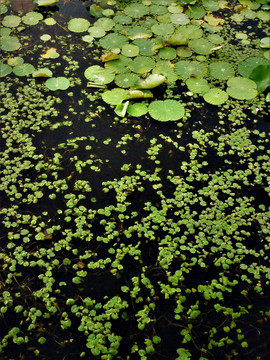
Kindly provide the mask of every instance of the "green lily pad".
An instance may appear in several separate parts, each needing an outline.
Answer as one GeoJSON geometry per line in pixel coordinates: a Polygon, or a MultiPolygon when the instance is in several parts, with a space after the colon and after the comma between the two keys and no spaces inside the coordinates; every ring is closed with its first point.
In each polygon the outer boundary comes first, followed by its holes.
{"type": "Polygon", "coordinates": [[[45,42],[50,40],[51,39],[51,35],[47,34],[44,34],[40,36],[40,39],[45,42]]]}
{"type": "Polygon", "coordinates": [[[257,84],[252,80],[247,78],[241,77],[233,77],[227,81],[228,88],[226,90],[230,96],[236,99],[243,100],[248,100],[253,98],[257,96],[257,84]]]}
{"type": "Polygon", "coordinates": [[[179,57],[187,58],[191,56],[192,55],[192,51],[187,47],[185,46],[181,46],[176,49],[177,55],[179,57]]]}
{"type": "Polygon", "coordinates": [[[219,45],[225,42],[224,38],[217,34],[211,34],[209,35],[208,35],[207,39],[212,43],[218,45],[219,45]]]}
{"type": "Polygon", "coordinates": [[[161,49],[160,50],[158,54],[161,59],[169,60],[173,60],[176,56],[176,50],[174,48],[170,47],[165,47],[161,49]]]}
{"type": "Polygon", "coordinates": [[[28,12],[27,14],[22,17],[22,22],[25,24],[30,25],[34,25],[38,24],[39,21],[43,19],[43,15],[41,13],[35,12],[28,12]]]}
{"type": "Polygon", "coordinates": [[[4,4],[0,4],[0,13],[1,15],[5,14],[8,10],[8,7],[4,4]]]}
{"type": "Polygon", "coordinates": [[[130,57],[134,57],[138,55],[139,53],[139,47],[135,45],[130,44],[127,44],[123,45],[123,46],[121,51],[124,56],[130,57]]]}
{"type": "MultiPolygon", "coordinates": [[[[115,25],[115,23],[112,19],[106,18],[102,18],[98,19],[95,23],[95,26],[102,27],[106,32],[112,30],[112,29],[115,25]]],[[[110,10],[109,8],[108,10],[110,10]]]]}
{"type": "Polygon", "coordinates": [[[24,59],[20,57],[12,57],[14,58],[10,58],[7,60],[7,64],[11,66],[15,66],[20,65],[24,63],[24,59]]]}
{"type": "Polygon", "coordinates": [[[129,101],[126,101],[126,102],[118,104],[115,109],[116,110],[114,110],[117,115],[121,117],[124,117],[126,114],[129,103],[129,101]]]}
{"type": "Polygon", "coordinates": [[[206,93],[210,88],[209,84],[208,84],[207,80],[199,78],[191,78],[186,81],[186,83],[188,88],[191,92],[200,94],[202,95],[206,93]]]}
{"type": "Polygon", "coordinates": [[[200,39],[203,35],[203,31],[199,26],[192,24],[187,24],[189,25],[179,27],[176,32],[176,34],[180,34],[186,38],[190,40],[195,39],[193,40],[200,39]]]}
{"type": "Polygon", "coordinates": [[[195,19],[199,19],[203,18],[206,13],[203,7],[199,6],[189,6],[186,12],[184,13],[190,18],[195,19]]]}
{"type": "Polygon", "coordinates": [[[45,24],[49,26],[52,26],[56,24],[56,20],[54,18],[50,17],[48,19],[47,17],[44,21],[45,24]]]}
{"type": "Polygon", "coordinates": [[[136,86],[137,89],[151,89],[156,87],[160,85],[166,81],[166,77],[160,74],[150,74],[149,76],[144,79],[141,79],[139,80],[137,85],[136,86]]]}
{"type": "Polygon", "coordinates": [[[103,92],[102,97],[103,101],[111,105],[117,105],[122,102],[122,101],[128,97],[128,93],[126,90],[119,88],[114,88],[114,89],[103,92]]]}
{"type": "Polygon", "coordinates": [[[2,37],[9,36],[12,31],[11,28],[1,27],[0,30],[0,37],[2,37]]]}
{"type": "Polygon", "coordinates": [[[3,18],[2,22],[2,26],[12,28],[17,27],[21,22],[21,18],[19,16],[13,15],[7,15],[3,18]]]}
{"type": "Polygon", "coordinates": [[[47,68],[41,68],[37,70],[32,73],[32,77],[35,78],[45,77],[46,78],[51,78],[53,75],[52,71],[47,68]]]}
{"type": "Polygon", "coordinates": [[[152,36],[152,32],[151,30],[141,26],[131,26],[133,27],[126,28],[121,32],[129,38],[129,39],[133,40],[137,39],[141,39],[145,38],[146,39],[151,37],[152,36]]]}
{"type": "Polygon", "coordinates": [[[115,74],[114,72],[108,69],[102,67],[98,65],[94,65],[89,67],[85,70],[84,75],[86,78],[88,80],[100,85],[108,84],[114,80],[115,74]]]}
{"type": "Polygon", "coordinates": [[[40,6],[47,6],[52,5],[59,2],[59,0],[36,0],[36,1],[39,7],[40,6]]]}
{"type": "Polygon", "coordinates": [[[115,76],[115,84],[119,87],[124,88],[128,88],[132,87],[138,82],[139,78],[136,74],[129,73],[125,73],[123,74],[119,74],[115,76]]]}
{"type": "Polygon", "coordinates": [[[232,66],[228,63],[223,61],[216,61],[218,62],[214,62],[209,65],[209,69],[211,76],[215,78],[216,79],[223,80],[227,80],[232,77],[234,76],[234,70],[232,66]]]}
{"type": "Polygon", "coordinates": [[[226,92],[219,88],[212,88],[203,95],[204,100],[209,103],[213,105],[220,105],[224,103],[228,100],[228,95],[226,92]]]}
{"type": "Polygon", "coordinates": [[[175,27],[171,24],[165,24],[159,23],[161,24],[156,24],[151,27],[152,32],[156,35],[163,36],[173,34],[175,27]]]}
{"type": "Polygon", "coordinates": [[[165,76],[167,84],[168,83],[174,83],[178,78],[177,74],[175,73],[173,64],[172,64],[168,61],[163,60],[157,62],[155,67],[153,70],[153,74],[159,74],[165,76]]]}
{"type": "Polygon", "coordinates": [[[113,19],[115,23],[117,23],[123,25],[128,25],[132,23],[132,18],[128,16],[122,15],[116,15],[113,19]]]}
{"type": "Polygon", "coordinates": [[[99,42],[99,43],[103,49],[110,50],[117,48],[122,48],[123,45],[127,44],[128,40],[126,37],[120,34],[111,33],[103,37],[99,42]]]}
{"type": "Polygon", "coordinates": [[[261,65],[269,65],[269,61],[267,59],[256,57],[249,57],[238,65],[238,73],[242,76],[248,78],[250,78],[249,77],[254,69],[258,66],[261,65]]]}
{"type": "Polygon", "coordinates": [[[175,64],[175,71],[179,76],[181,79],[185,80],[190,77],[194,77],[203,78],[207,73],[207,69],[206,64],[201,63],[193,61],[180,61],[175,64]]]}
{"type": "Polygon", "coordinates": [[[129,105],[127,109],[127,113],[132,116],[135,117],[140,117],[144,115],[148,112],[148,108],[147,104],[142,102],[137,102],[139,103],[129,104],[129,105]]]}
{"type": "Polygon", "coordinates": [[[35,69],[34,66],[28,63],[23,63],[23,64],[15,66],[13,69],[14,74],[17,76],[27,76],[33,73],[35,69]]]}
{"type": "Polygon", "coordinates": [[[133,72],[143,74],[148,72],[154,68],[155,66],[155,62],[154,60],[149,58],[150,57],[139,56],[135,58],[129,66],[130,68],[133,72]]]}
{"type": "Polygon", "coordinates": [[[253,69],[253,70],[249,78],[256,82],[258,90],[258,91],[262,92],[267,89],[266,88],[270,86],[270,65],[260,65],[253,69]]]}
{"type": "Polygon", "coordinates": [[[203,55],[208,55],[212,52],[214,47],[212,43],[209,41],[205,39],[194,39],[190,41],[189,42],[188,44],[190,48],[198,54],[203,55]]]}
{"type": "Polygon", "coordinates": [[[142,4],[138,4],[138,3],[136,4],[132,4],[125,7],[124,12],[126,15],[131,17],[132,18],[140,18],[146,15],[149,11],[147,7],[142,4]]]}
{"type": "Polygon", "coordinates": [[[167,7],[165,6],[161,6],[158,4],[159,5],[154,4],[149,7],[149,9],[151,14],[155,16],[162,15],[166,14],[167,12],[167,7]]]}
{"type": "Polygon", "coordinates": [[[189,23],[190,21],[189,17],[185,14],[182,13],[178,14],[172,14],[170,17],[172,23],[176,25],[185,25],[189,23]]]}
{"type": "Polygon", "coordinates": [[[12,70],[11,66],[10,66],[6,64],[0,64],[0,77],[4,77],[8,75],[12,72],[12,70]]]}
{"type": "Polygon", "coordinates": [[[90,26],[90,22],[87,20],[83,18],[74,18],[69,21],[67,26],[70,31],[77,33],[81,33],[87,31],[90,26]]]}
{"type": "Polygon", "coordinates": [[[128,71],[129,69],[128,67],[132,62],[131,58],[125,57],[127,56],[120,55],[119,59],[112,60],[105,63],[105,68],[111,69],[113,72],[118,73],[124,73],[128,71]]]}
{"type": "Polygon", "coordinates": [[[269,49],[270,47],[270,37],[265,37],[261,39],[260,42],[260,46],[263,48],[269,49]]]}
{"type": "Polygon", "coordinates": [[[53,91],[60,90],[66,90],[70,85],[70,81],[65,77],[53,77],[46,80],[45,84],[49,89],[53,91]]]}
{"type": "Polygon", "coordinates": [[[175,100],[168,100],[160,101],[162,100],[157,100],[152,102],[149,106],[148,110],[151,117],[156,120],[165,122],[170,121],[176,121],[182,118],[183,117],[185,112],[184,107],[182,104],[175,100]]]}
{"type": "Polygon", "coordinates": [[[153,44],[152,40],[148,39],[140,38],[139,39],[135,39],[133,42],[133,44],[139,47],[139,51],[140,55],[145,56],[152,56],[154,55],[154,51],[152,50],[153,44]]]}
{"type": "Polygon", "coordinates": [[[103,37],[106,33],[106,32],[103,27],[97,26],[96,25],[91,27],[88,30],[89,34],[94,38],[99,38],[103,37]]]}

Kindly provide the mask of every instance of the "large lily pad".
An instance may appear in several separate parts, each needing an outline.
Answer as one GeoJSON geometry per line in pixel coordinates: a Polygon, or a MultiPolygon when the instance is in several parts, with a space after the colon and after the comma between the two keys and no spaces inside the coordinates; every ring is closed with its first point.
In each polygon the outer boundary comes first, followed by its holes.
{"type": "Polygon", "coordinates": [[[140,38],[139,39],[135,39],[133,42],[133,44],[139,47],[139,51],[140,55],[145,56],[152,56],[154,55],[154,51],[152,50],[153,44],[152,40],[148,39],[140,38]]]}
{"type": "Polygon", "coordinates": [[[153,69],[155,65],[155,61],[154,60],[147,57],[139,56],[135,58],[130,65],[130,68],[133,72],[143,74],[148,72],[153,69]]]}
{"type": "Polygon", "coordinates": [[[124,35],[113,33],[112,33],[103,37],[99,42],[102,47],[107,50],[111,50],[116,48],[120,48],[128,42],[128,40],[124,35]]]}
{"type": "Polygon", "coordinates": [[[230,78],[234,76],[234,71],[233,67],[229,63],[222,61],[218,61],[210,64],[209,67],[210,74],[216,79],[223,80],[227,80],[230,78]]]}
{"type": "Polygon", "coordinates": [[[269,65],[269,60],[265,59],[266,58],[253,57],[249,57],[238,65],[238,73],[242,76],[248,78],[256,67],[260,65],[269,65]]]}
{"type": "Polygon", "coordinates": [[[132,87],[138,82],[139,78],[136,74],[130,73],[122,73],[124,74],[120,74],[116,75],[115,80],[116,85],[122,88],[128,88],[132,87]]]}
{"type": "Polygon", "coordinates": [[[87,31],[90,26],[90,22],[86,19],[82,18],[72,18],[68,23],[68,29],[73,32],[77,33],[81,33],[87,31]]]}
{"type": "Polygon", "coordinates": [[[185,112],[184,107],[182,104],[175,100],[168,100],[160,101],[162,100],[157,100],[152,102],[149,106],[149,112],[150,116],[156,120],[165,122],[170,121],[175,121],[181,119],[184,115],[185,112]]]}
{"type": "Polygon", "coordinates": [[[252,80],[247,78],[239,77],[233,77],[227,81],[228,88],[226,90],[230,96],[236,99],[243,100],[248,100],[253,98],[257,96],[257,84],[252,80]]]}
{"type": "Polygon", "coordinates": [[[213,44],[209,41],[205,39],[194,39],[188,42],[189,46],[192,50],[201,55],[208,55],[212,52],[214,47],[213,44]]]}
{"type": "Polygon", "coordinates": [[[139,103],[129,104],[129,105],[127,109],[127,113],[132,116],[135,117],[139,117],[144,115],[148,112],[148,108],[147,104],[142,102],[137,102],[139,103]]]}
{"type": "Polygon", "coordinates": [[[139,47],[135,45],[129,44],[125,44],[124,46],[123,44],[122,50],[123,51],[121,51],[124,56],[130,57],[134,57],[138,55],[139,53],[139,47]]]}
{"type": "Polygon", "coordinates": [[[94,65],[89,67],[85,70],[84,75],[86,78],[88,80],[100,85],[108,84],[114,80],[115,74],[114,72],[108,69],[106,69],[98,65],[94,65]]]}
{"type": "Polygon", "coordinates": [[[133,18],[140,18],[147,14],[149,10],[148,9],[147,7],[142,4],[138,4],[132,4],[125,7],[124,12],[127,16],[129,16],[133,18]]]}
{"type": "Polygon", "coordinates": [[[103,101],[111,105],[117,105],[122,102],[122,101],[128,97],[128,91],[125,90],[120,88],[116,88],[114,89],[105,91],[102,95],[102,97],[103,101]]]}
{"type": "Polygon", "coordinates": [[[2,26],[12,28],[17,27],[21,22],[21,18],[19,16],[13,15],[7,15],[3,18],[2,22],[2,26]]]}
{"type": "Polygon", "coordinates": [[[197,62],[185,61],[180,61],[175,64],[175,71],[180,77],[180,78],[185,80],[190,77],[196,77],[203,78],[207,73],[207,68],[205,64],[197,62]]]}
{"type": "Polygon", "coordinates": [[[43,19],[43,15],[41,13],[35,12],[27,12],[22,18],[23,23],[29,25],[34,25],[38,24],[39,21],[43,19]]]}
{"type": "Polygon", "coordinates": [[[258,91],[262,92],[262,91],[266,90],[266,88],[270,86],[270,65],[259,65],[253,70],[249,78],[253,80],[257,85],[258,91]]]}
{"type": "Polygon", "coordinates": [[[53,77],[46,80],[45,84],[50,90],[54,91],[61,90],[65,90],[70,86],[70,82],[67,78],[63,77],[53,77]]]}
{"type": "Polygon", "coordinates": [[[222,89],[216,88],[212,88],[203,95],[204,100],[209,103],[213,105],[220,105],[224,103],[228,100],[228,94],[224,91],[222,89]]]}
{"type": "Polygon", "coordinates": [[[210,88],[208,83],[207,80],[199,78],[191,78],[186,81],[187,86],[190,91],[194,93],[203,94],[207,92],[210,88]]]}
{"type": "Polygon", "coordinates": [[[17,76],[27,76],[33,73],[35,69],[33,65],[28,63],[23,63],[23,64],[15,66],[13,69],[14,74],[17,76]]]}

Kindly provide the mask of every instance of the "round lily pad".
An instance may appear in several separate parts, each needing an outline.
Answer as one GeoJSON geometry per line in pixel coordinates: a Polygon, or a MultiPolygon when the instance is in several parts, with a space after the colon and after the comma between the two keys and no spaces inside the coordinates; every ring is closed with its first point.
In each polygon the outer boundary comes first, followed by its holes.
{"type": "Polygon", "coordinates": [[[151,27],[152,32],[157,35],[162,36],[173,34],[173,33],[175,29],[173,25],[171,24],[165,24],[159,23],[161,24],[156,24],[151,27]]]}
{"type": "Polygon", "coordinates": [[[195,19],[199,19],[203,18],[206,13],[203,7],[199,6],[189,6],[189,7],[185,13],[189,18],[195,19]]]}
{"type": "Polygon", "coordinates": [[[11,66],[15,66],[20,65],[24,63],[24,59],[20,57],[12,57],[14,58],[10,58],[7,60],[7,64],[11,66]]]}
{"type": "Polygon", "coordinates": [[[70,86],[70,82],[67,78],[63,77],[53,77],[46,80],[45,84],[49,89],[53,91],[60,90],[65,90],[70,86]]]}
{"type": "Polygon", "coordinates": [[[31,11],[33,12],[28,12],[27,14],[22,17],[22,22],[25,24],[30,25],[34,25],[38,24],[39,21],[43,19],[43,15],[41,13],[35,12],[31,11]]]}
{"type": "Polygon", "coordinates": [[[182,104],[175,100],[168,100],[160,101],[162,100],[157,100],[152,102],[149,106],[149,112],[150,116],[156,120],[165,122],[168,121],[175,121],[181,119],[184,115],[185,112],[184,107],[182,104]]]}
{"type": "Polygon", "coordinates": [[[95,82],[95,83],[100,85],[107,84],[113,81],[115,76],[115,73],[112,71],[108,69],[106,69],[98,65],[94,65],[89,67],[85,70],[84,74],[87,80],[95,82]]]}
{"type": "Polygon", "coordinates": [[[228,95],[226,92],[219,88],[212,88],[203,95],[204,100],[209,103],[213,105],[220,105],[224,103],[228,100],[228,95]]]}
{"type": "Polygon", "coordinates": [[[172,23],[176,25],[185,25],[189,23],[190,21],[189,17],[185,14],[182,13],[178,14],[172,14],[170,18],[172,23]]]}
{"type": "Polygon", "coordinates": [[[94,38],[99,38],[103,37],[106,33],[106,32],[103,27],[97,26],[96,25],[91,27],[88,30],[89,34],[94,38]]]}
{"type": "Polygon", "coordinates": [[[165,6],[160,6],[159,4],[157,5],[154,4],[149,7],[150,13],[154,15],[154,16],[163,15],[167,13],[167,7],[165,6]]]}
{"type": "Polygon", "coordinates": [[[150,74],[149,76],[144,79],[140,79],[138,82],[138,85],[135,87],[138,89],[152,89],[160,85],[166,81],[166,77],[160,74],[150,74]]]}
{"type": "Polygon", "coordinates": [[[199,78],[191,78],[186,81],[186,83],[188,88],[191,92],[201,94],[208,92],[209,88],[210,88],[208,83],[207,80],[199,78]]]}
{"type": "Polygon", "coordinates": [[[130,68],[133,72],[143,74],[148,72],[154,68],[155,66],[155,61],[149,57],[139,56],[135,58],[130,65],[130,68]]]}
{"type": "Polygon", "coordinates": [[[7,15],[3,18],[2,22],[2,26],[12,28],[17,27],[21,22],[21,18],[19,16],[13,15],[7,15]]]}
{"type": "Polygon", "coordinates": [[[132,23],[132,18],[128,16],[122,15],[116,15],[113,19],[115,23],[121,24],[124,25],[128,25],[132,23]]]}
{"type": "Polygon", "coordinates": [[[90,22],[87,20],[83,18],[72,18],[68,23],[68,29],[73,32],[78,33],[84,32],[87,31],[90,25],[90,22]]]}
{"type": "Polygon", "coordinates": [[[207,73],[207,69],[206,64],[201,63],[193,61],[180,61],[175,64],[175,72],[179,75],[181,79],[186,79],[190,77],[194,77],[203,78],[207,73]]]}
{"type": "Polygon", "coordinates": [[[8,11],[8,7],[4,4],[0,4],[0,13],[1,15],[6,13],[8,11]]]}
{"type": "Polygon", "coordinates": [[[176,50],[174,48],[170,47],[165,47],[161,49],[160,50],[158,54],[161,59],[172,60],[176,57],[176,50]]]}
{"type": "Polygon", "coordinates": [[[142,4],[140,4],[136,3],[138,4],[132,4],[125,7],[124,12],[127,16],[129,16],[133,18],[140,18],[146,15],[149,11],[147,7],[142,4]]]}
{"type": "Polygon", "coordinates": [[[174,83],[178,78],[178,77],[174,70],[173,65],[168,61],[162,60],[157,62],[155,67],[153,70],[153,74],[159,74],[165,76],[166,80],[166,82],[170,83],[174,83]]]}
{"type": "Polygon", "coordinates": [[[128,73],[123,73],[125,74],[120,74],[116,75],[115,80],[116,85],[119,87],[123,88],[127,88],[132,87],[138,82],[139,78],[136,74],[128,73]]]}
{"type": "Polygon", "coordinates": [[[148,112],[148,108],[147,104],[139,102],[140,103],[129,104],[128,108],[127,109],[127,113],[132,116],[135,117],[139,117],[144,115],[148,112]]]}
{"type": "Polygon", "coordinates": [[[0,77],[4,77],[8,75],[12,72],[12,70],[11,66],[10,66],[6,64],[0,64],[0,77]]]}
{"type": "Polygon", "coordinates": [[[177,55],[179,57],[187,58],[191,56],[192,55],[192,51],[187,47],[185,46],[181,46],[176,49],[177,55]]]}
{"type": "Polygon", "coordinates": [[[236,99],[243,100],[248,100],[253,98],[257,96],[257,84],[253,81],[247,78],[241,77],[233,77],[227,81],[228,88],[226,90],[230,96],[236,99]]]}
{"type": "Polygon", "coordinates": [[[102,27],[105,31],[109,31],[115,26],[115,22],[111,19],[107,18],[100,18],[95,22],[95,26],[102,27]]]}
{"type": "Polygon", "coordinates": [[[223,43],[224,42],[224,38],[217,34],[211,34],[209,35],[208,35],[207,39],[214,44],[218,45],[223,43]]]}
{"type": "Polygon", "coordinates": [[[127,56],[120,55],[119,59],[112,60],[105,63],[105,68],[111,69],[113,72],[118,73],[124,73],[128,71],[129,70],[128,66],[130,65],[132,61],[131,58],[125,57],[127,56]]]}
{"type": "Polygon", "coordinates": [[[94,39],[95,38],[90,35],[84,35],[83,37],[82,35],[82,40],[88,43],[92,43],[94,39]]]}
{"type": "Polygon", "coordinates": [[[134,57],[138,55],[139,53],[139,47],[135,45],[130,44],[127,44],[123,45],[123,46],[121,51],[124,56],[130,57],[134,57]]]}
{"type": "Polygon", "coordinates": [[[152,40],[148,39],[141,38],[133,41],[133,44],[139,47],[139,51],[140,55],[145,56],[153,56],[154,54],[153,49],[152,51],[153,44],[152,40]]]}
{"type": "Polygon", "coordinates": [[[112,33],[103,37],[99,42],[99,43],[103,49],[110,50],[117,48],[120,48],[128,42],[128,40],[124,35],[112,33]]]}
{"type": "Polygon", "coordinates": [[[227,80],[232,77],[234,76],[234,71],[233,67],[229,63],[222,61],[216,61],[218,62],[214,62],[209,65],[209,69],[211,76],[215,78],[216,79],[223,80],[227,80]]]}
{"type": "Polygon", "coordinates": [[[261,39],[260,42],[260,47],[268,49],[270,48],[270,37],[265,37],[261,39]]]}
{"type": "Polygon", "coordinates": [[[41,68],[37,70],[32,73],[33,78],[38,78],[42,77],[49,78],[53,76],[53,75],[52,71],[47,68],[41,68]]]}
{"type": "Polygon", "coordinates": [[[2,37],[9,36],[12,30],[9,28],[5,27],[1,27],[0,30],[0,37],[2,37]]]}
{"type": "Polygon", "coordinates": [[[32,74],[35,69],[34,66],[28,63],[23,63],[23,64],[15,66],[13,69],[14,74],[17,76],[27,76],[31,74],[32,74]]]}
{"type": "Polygon", "coordinates": [[[193,39],[200,39],[203,35],[203,31],[199,26],[192,24],[187,24],[189,25],[179,27],[176,32],[177,33],[182,35],[188,39],[190,40],[193,39]]]}
{"type": "Polygon", "coordinates": [[[49,26],[52,26],[56,24],[56,20],[54,18],[50,17],[51,18],[46,18],[44,21],[45,24],[49,26]]]}
{"type": "Polygon", "coordinates": [[[206,55],[210,54],[214,46],[213,45],[211,42],[205,39],[194,39],[190,41],[189,42],[188,44],[191,49],[197,53],[202,55],[206,55]]]}
{"type": "Polygon", "coordinates": [[[242,76],[248,78],[249,78],[250,75],[255,68],[260,65],[268,65],[269,63],[270,62],[266,59],[257,57],[249,57],[238,65],[238,73],[242,76]]]}
{"type": "Polygon", "coordinates": [[[102,95],[102,97],[103,101],[109,104],[113,105],[117,105],[123,101],[124,99],[128,97],[128,92],[125,90],[120,88],[116,88],[114,89],[105,91],[102,95]]]}
{"type": "Polygon", "coordinates": [[[131,26],[133,27],[125,28],[124,32],[127,37],[132,40],[144,38],[150,38],[152,35],[152,31],[142,26],[131,26]]]}
{"type": "Polygon", "coordinates": [[[51,39],[51,35],[47,34],[42,34],[44,35],[40,36],[40,39],[45,42],[50,40],[51,39]]]}

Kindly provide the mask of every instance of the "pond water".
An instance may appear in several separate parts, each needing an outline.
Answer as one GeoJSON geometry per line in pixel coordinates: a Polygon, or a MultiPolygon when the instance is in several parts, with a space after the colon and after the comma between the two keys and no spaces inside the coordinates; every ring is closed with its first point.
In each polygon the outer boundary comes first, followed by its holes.
{"type": "Polygon", "coordinates": [[[270,358],[269,259],[270,235],[269,219],[270,161],[268,106],[269,102],[269,6],[267,1],[235,1],[135,0],[118,2],[111,0],[90,1],[68,0],[4,1],[0,2],[2,62],[0,66],[2,106],[1,111],[1,179],[0,304],[0,356],[2,360],[21,359],[148,359],[159,360],[212,359],[263,360],[270,358]]]}

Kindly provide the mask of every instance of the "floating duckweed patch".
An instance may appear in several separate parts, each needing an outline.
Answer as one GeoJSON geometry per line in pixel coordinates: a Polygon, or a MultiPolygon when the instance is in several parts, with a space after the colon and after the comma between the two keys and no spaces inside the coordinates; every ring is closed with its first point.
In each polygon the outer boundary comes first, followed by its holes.
{"type": "Polygon", "coordinates": [[[23,1],[1,1],[2,24],[0,41],[2,60],[0,67],[1,123],[0,190],[1,194],[0,359],[28,359],[165,360],[268,359],[269,305],[270,174],[269,125],[267,110],[269,103],[269,6],[266,0],[217,1],[213,0],[108,0],[82,1],[29,0],[23,1]]]}

